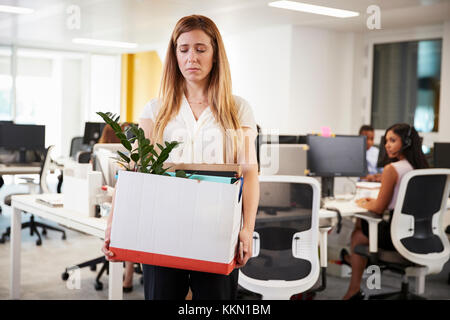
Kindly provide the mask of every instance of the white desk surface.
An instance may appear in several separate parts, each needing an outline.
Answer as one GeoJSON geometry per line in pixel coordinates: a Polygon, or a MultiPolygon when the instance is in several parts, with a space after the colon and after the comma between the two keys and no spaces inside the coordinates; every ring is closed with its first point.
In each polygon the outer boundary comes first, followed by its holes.
{"type": "Polygon", "coordinates": [[[10,165],[0,164],[0,175],[6,175],[27,174],[39,174],[40,172],[40,164],[32,165],[34,166],[28,165],[22,165],[22,166],[18,164],[14,165],[10,165]]]}
{"type": "MultiPolygon", "coordinates": [[[[41,168],[40,163],[36,163],[32,165],[8,164],[9,165],[4,164],[0,164],[0,175],[7,175],[30,174],[40,174],[40,172],[41,168]]],[[[53,162],[50,165],[50,170],[53,171],[57,169],[61,170],[64,169],[64,165],[53,162]]]]}
{"type": "MultiPolygon", "coordinates": [[[[349,217],[353,216],[356,212],[367,212],[367,210],[357,206],[355,200],[326,200],[323,207],[324,208],[320,209],[320,213],[319,218],[331,218],[336,217],[336,213],[334,211],[326,210],[326,208],[337,208],[340,212],[342,217],[349,217]]],[[[450,197],[447,202],[447,209],[450,209],[450,197]]]]}
{"type": "MultiPolygon", "coordinates": [[[[51,207],[44,204],[37,203],[36,199],[42,195],[36,194],[30,195],[17,195],[12,197],[12,205],[13,213],[11,217],[11,280],[10,295],[11,299],[20,299],[20,264],[21,236],[21,217],[22,211],[53,221],[78,231],[85,232],[103,239],[107,223],[106,218],[98,218],[83,216],[78,213],[67,210],[61,207],[57,208],[51,207]]],[[[110,263],[109,270],[109,299],[122,299],[122,286],[123,264],[119,262],[117,263],[110,263]]]]}

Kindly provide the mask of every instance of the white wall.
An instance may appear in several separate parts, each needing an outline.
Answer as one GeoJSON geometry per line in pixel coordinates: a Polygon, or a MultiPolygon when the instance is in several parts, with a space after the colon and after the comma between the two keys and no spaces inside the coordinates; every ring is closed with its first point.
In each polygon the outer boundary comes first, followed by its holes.
{"type": "Polygon", "coordinates": [[[225,46],[230,65],[233,85],[233,93],[240,96],[248,101],[253,109],[257,123],[264,129],[272,128],[287,132],[289,128],[289,114],[290,96],[291,58],[292,26],[277,26],[264,28],[224,37],[225,46]]]}
{"type": "Polygon", "coordinates": [[[233,83],[233,92],[248,100],[254,110],[256,121],[262,128],[279,130],[280,134],[304,134],[312,132],[319,132],[322,126],[330,126],[335,133],[348,134],[352,132],[351,124],[353,75],[354,33],[340,33],[328,30],[290,26],[282,26],[262,28],[237,35],[229,35],[224,40],[229,59],[233,83]]]}
{"type": "Polygon", "coordinates": [[[351,134],[353,70],[354,35],[350,33],[340,33],[327,30],[299,27],[294,27],[292,35],[291,80],[290,105],[288,127],[289,133],[302,134],[320,132],[322,126],[330,127],[333,133],[342,134],[351,134]]]}

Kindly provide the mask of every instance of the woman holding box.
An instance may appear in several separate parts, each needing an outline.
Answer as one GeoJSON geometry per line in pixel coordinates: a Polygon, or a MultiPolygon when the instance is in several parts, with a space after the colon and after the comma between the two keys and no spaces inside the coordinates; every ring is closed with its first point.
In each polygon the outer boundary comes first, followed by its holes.
{"type": "MultiPolygon", "coordinates": [[[[236,268],[243,267],[252,255],[252,239],[259,198],[259,185],[255,146],[256,126],[251,108],[245,100],[232,94],[229,65],[220,32],[212,20],[199,14],[181,18],[176,25],[169,44],[164,65],[159,98],[151,101],[145,106],[139,124],[152,143],[176,140],[182,142],[170,155],[168,162],[199,163],[237,163],[241,165],[245,182],[243,188],[243,226],[239,234],[239,251],[236,268]]],[[[144,265],[145,299],[184,299],[190,286],[194,299],[236,299],[239,270],[235,269],[229,276],[148,265],[144,265]]],[[[111,262],[114,258],[109,249],[110,230],[112,218],[110,213],[103,251],[111,262]]],[[[203,244],[208,245],[208,238],[203,244]]]]}

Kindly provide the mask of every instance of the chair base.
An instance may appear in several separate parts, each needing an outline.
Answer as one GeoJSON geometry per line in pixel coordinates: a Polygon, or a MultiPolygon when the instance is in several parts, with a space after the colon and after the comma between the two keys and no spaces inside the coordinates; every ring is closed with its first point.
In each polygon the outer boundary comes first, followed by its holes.
{"type": "Polygon", "coordinates": [[[62,280],[64,281],[68,280],[69,276],[69,272],[76,269],[80,269],[86,267],[91,267],[89,268],[93,271],[97,270],[96,269],[97,264],[103,263],[102,267],[97,275],[94,286],[95,290],[99,291],[103,289],[103,284],[100,280],[101,277],[105,271],[109,274],[109,261],[106,260],[104,256],[102,256],[97,258],[66,268],[66,269],[62,274],[62,280]]]}
{"type": "MultiPolygon", "coordinates": [[[[97,264],[103,264],[101,268],[96,277],[94,285],[95,290],[100,291],[103,289],[103,284],[100,280],[105,271],[109,275],[109,261],[106,260],[104,256],[103,256],[69,267],[63,272],[61,276],[63,281],[69,280],[69,272],[73,270],[82,268],[89,267],[91,271],[96,271],[97,264]]],[[[139,263],[138,265],[134,267],[134,272],[138,274],[142,275],[142,269],[139,263]]],[[[139,283],[143,284],[143,278],[142,276],[139,283]]]]}
{"type": "MultiPolygon", "coordinates": [[[[66,238],[65,230],[45,224],[46,223],[37,222],[34,220],[34,216],[32,215],[29,222],[22,223],[21,225],[21,229],[31,228],[30,229],[30,235],[36,234],[38,238],[36,241],[36,245],[40,246],[42,244],[42,240],[41,235],[38,230],[37,227],[39,227],[43,229],[41,234],[46,235],[47,233],[47,229],[50,230],[57,231],[62,233],[62,239],[65,240],[66,238]]],[[[11,227],[8,227],[0,239],[0,243],[5,243],[7,238],[10,238],[11,232],[11,227]]]]}

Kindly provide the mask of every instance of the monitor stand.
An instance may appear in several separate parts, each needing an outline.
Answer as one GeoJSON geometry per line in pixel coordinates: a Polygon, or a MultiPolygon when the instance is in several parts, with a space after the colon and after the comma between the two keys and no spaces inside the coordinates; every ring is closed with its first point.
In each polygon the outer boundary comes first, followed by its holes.
{"type": "Polygon", "coordinates": [[[26,151],[28,150],[24,149],[20,149],[19,152],[19,163],[23,164],[26,163],[26,151]]]}
{"type": "Polygon", "coordinates": [[[322,198],[327,198],[334,197],[334,177],[332,176],[328,176],[324,177],[321,177],[321,188],[322,198]]]}

